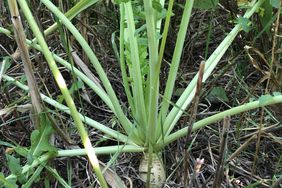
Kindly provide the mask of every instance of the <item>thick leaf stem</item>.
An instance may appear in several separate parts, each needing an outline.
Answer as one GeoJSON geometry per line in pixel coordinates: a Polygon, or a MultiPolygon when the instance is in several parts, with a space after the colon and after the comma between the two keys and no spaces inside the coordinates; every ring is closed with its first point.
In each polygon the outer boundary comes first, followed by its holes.
{"type": "MultiPolygon", "coordinates": [[[[166,136],[170,133],[187,107],[191,102],[195,93],[196,89],[196,83],[198,78],[198,74],[196,74],[176,103],[175,105],[169,113],[165,118],[163,125],[164,129],[163,134],[166,136]]],[[[241,24],[237,24],[224,39],[208,59],[205,64],[205,70],[203,78],[203,82],[205,82],[212,72],[233,41],[237,35],[241,30],[242,29],[241,24]]],[[[251,8],[247,10],[244,16],[246,18],[250,18],[261,5],[264,1],[264,0],[254,0],[250,3],[252,4],[251,8]]],[[[159,142],[161,139],[161,133],[159,133],[159,142]]]]}
{"type": "MultiPolygon", "coordinates": [[[[261,107],[262,107],[279,103],[282,103],[282,95],[274,96],[269,95],[265,96],[262,96],[259,100],[241,105],[219,113],[199,121],[195,123],[192,130],[195,131],[208,125],[216,122],[222,119],[227,116],[230,116],[234,115],[247,111],[261,107]],[[267,100],[262,100],[263,97],[267,97],[267,100]]],[[[164,142],[160,141],[158,144],[159,149],[164,147],[170,143],[186,135],[188,127],[185,127],[173,133],[166,137],[165,136],[164,142]]]]}
{"type": "Polygon", "coordinates": [[[115,109],[118,118],[121,124],[129,136],[130,135],[136,142],[136,143],[140,143],[141,142],[139,138],[136,134],[136,129],[133,125],[125,115],[118,100],[116,95],[106,74],[96,56],[89,45],[82,36],[77,29],[69,20],[53,3],[48,0],[42,0],[41,2],[53,13],[57,16],[69,31],[71,32],[83,49],[88,57],[90,61],[96,70],[102,83],[110,98],[115,109]]]}

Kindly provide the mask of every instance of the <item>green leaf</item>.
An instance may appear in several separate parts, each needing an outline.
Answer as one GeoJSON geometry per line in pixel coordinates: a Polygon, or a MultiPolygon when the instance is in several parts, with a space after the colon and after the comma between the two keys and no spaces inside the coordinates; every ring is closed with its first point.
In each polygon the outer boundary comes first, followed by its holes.
{"type": "MultiPolygon", "coordinates": [[[[162,11],[157,13],[157,17],[156,15],[157,20],[161,20],[165,19],[167,14],[167,10],[164,8],[162,8],[162,11]]],[[[158,34],[160,35],[159,31],[158,34]]]]}
{"type": "Polygon", "coordinates": [[[249,0],[237,0],[237,2],[238,8],[243,9],[245,9],[250,8],[251,4],[249,0]]]}
{"type": "Polygon", "coordinates": [[[27,148],[20,146],[18,146],[14,148],[15,152],[21,156],[23,157],[27,157],[28,153],[29,152],[27,148]]]}
{"type": "MultiPolygon", "coordinates": [[[[148,44],[147,38],[144,37],[144,38],[137,36],[138,37],[137,39],[138,43],[139,55],[140,62],[141,74],[144,78],[149,72],[148,53],[148,48],[147,44],[148,44]]],[[[131,51],[129,50],[131,50],[130,46],[128,42],[126,42],[125,45],[125,52],[124,52],[126,59],[126,63],[131,73],[132,67],[132,65],[131,54],[130,56],[131,51]]],[[[143,27],[144,26],[144,30],[146,29],[145,25],[143,25],[143,26],[142,26],[138,32],[138,35],[141,35],[141,28],[143,29],[143,27]]],[[[132,76],[131,74],[129,75],[132,76]]]]}
{"type": "Polygon", "coordinates": [[[245,32],[249,32],[251,29],[251,25],[250,27],[251,23],[247,18],[243,17],[239,17],[237,20],[238,24],[241,24],[242,28],[245,32]]]}
{"type": "Polygon", "coordinates": [[[162,12],[163,8],[159,1],[155,0],[153,0],[152,3],[153,8],[159,12],[160,14],[162,12]]]}
{"type": "Polygon", "coordinates": [[[279,8],[280,4],[280,0],[269,0],[270,4],[275,8],[279,8]]]}
{"type": "Polygon", "coordinates": [[[210,102],[215,103],[219,103],[223,101],[224,102],[229,102],[229,100],[225,91],[224,88],[220,87],[214,87],[211,91],[209,95],[207,97],[209,101],[210,99],[210,102]]]}
{"type": "Polygon", "coordinates": [[[21,76],[19,82],[23,84],[25,84],[27,80],[27,78],[25,74],[21,76]]]}
{"type": "Polygon", "coordinates": [[[264,105],[266,103],[270,100],[272,100],[272,97],[274,96],[272,96],[268,94],[269,95],[263,95],[260,97],[259,98],[259,103],[260,105],[264,105]]]}
{"type": "Polygon", "coordinates": [[[57,102],[62,103],[63,103],[64,99],[63,95],[58,95],[57,98],[57,102]]]}
{"type": "Polygon", "coordinates": [[[80,80],[78,80],[74,82],[69,90],[70,94],[73,94],[75,92],[73,91],[77,91],[82,88],[83,88],[84,84],[82,81],[83,80],[78,79],[80,80]]]}
{"type": "Polygon", "coordinates": [[[2,188],[4,186],[7,188],[17,188],[18,186],[16,184],[17,179],[16,178],[12,178],[8,180],[6,180],[4,175],[1,171],[0,174],[0,187],[2,188]]]}
{"type": "Polygon", "coordinates": [[[0,140],[0,146],[3,145],[1,146],[11,147],[9,148],[14,148],[15,146],[7,142],[3,141],[0,140]]]}
{"type": "Polygon", "coordinates": [[[8,167],[12,174],[18,175],[22,173],[22,166],[20,164],[20,159],[14,157],[14,156],[7,154],[6,155],[6,156],[8,167]]]}
{"type": "Polygon", "coordinates": [[[139,36],[140,35],[146,31],[146,24],[144,24],[138,28],[137,27],[134,34],[137,38],[138,36],[137,41],[138,39],[138,46],[139,44],[139,40],[142,39],[144,41],[145,39],[145,43],[143,43],[143,45],[147,45],[147,38],[145,37],[143,38],[139,38],[139,36]]]}
{"type": "Polygon", "coordinates": [[[267,34],[269,35],[271,34],[270,32],[271,24],[269,24],[272,20],[273,15],[272,6],[271,6],[269,1],[265,1],[262,5],[260,9],[258,10],[260,10],[259,15],[260,15],[259,18],[261,23],[263,27],[264,28],[265,28],[267,34]]]}
{"type": "Polygon", "coordinates": [[[8,167],[12,174],[16,175],[18,180],[19,180],[20,183],[22,183],[26,182],[26,178],[25,177],[22,173],[22,167],[20,163],[20,159],[8,154],[6,154],[7,161],[8,167]]]}
{"type": "Polygon", "coordinates": [[[31,144],[30,153],[29,153],[32,158],[40,156],[43,152],[51,151],[51,152],[55,151],[56,153],[56,148],[49,143],[50,136],[53,132],[53,129],[45,114],[41,114],[43,115],[40,115],[40,129],[38,130],[34,130],[31,135],[31,144]]]}
{"type": "Polygon", "coordinates": [[[219,1],[220,0],[195,0],[194,3],[194,8],[203,9],[211,9],[216,7],[219,1]]]}

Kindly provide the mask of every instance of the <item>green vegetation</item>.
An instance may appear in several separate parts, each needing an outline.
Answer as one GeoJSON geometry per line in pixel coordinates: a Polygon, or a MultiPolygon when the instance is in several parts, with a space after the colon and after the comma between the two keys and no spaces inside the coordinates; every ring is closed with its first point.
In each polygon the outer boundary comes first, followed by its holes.
{"type": "MultiPolygon", "coordinates": [[[[226,152],[230,123],[235,115],[253,110],[261,109],[257,117],[258,121],[252,120],[256,127],[250,140],[257,139],[252,173],[255,173],[255,165],[260,158],[259,153],[260,142],[263,134],[268,134],[268,128],[263,121],[272,114],[264,108],[271,105],[278,114],[282,106],[276,106],[282,102],[280,69],[274,64],[282,59],[278,49],[282,43],[278,38],[279,21],[281,12],[281,1],[254,0],[240,4],[241,15],[235,20],[231,17],[232,27],[222,40],[211,49],[209,45],[215,37],[212,36],[212,24],[208,28],[208,39],[201,41],[207,45],[201,50],[207,58],[202,59],[199,70],[189,82],[185,79],[183,88],[178,87],[179,76],[182,72],[181,66],[184,61],[181,57],[185,54],[186,36],[193,21],[193,11],[216,11],[220,2],[213,0],[188,0],[183,6],[174,0],[164,1],[148,0],[140,1],[118,0],[109,3],[116,9],[117,18],[112,18],[119,22],[118,31],[112,33],[112,39],[103,39],[102,44],[111,42],[116,61],[120,65],[119,80],[124,88],[118,90],[112,83],[111,73],[106,67],[112,65],[97,55],[97,49],[93,49],[87,35],[78,26],[87,24],[92,18],[87,12],[90,7],[105,7],[101,2],[89,0],[73,1],[59,1],[55,4],[49,0],[41,0],[40,8],[52,16],[54,24],[50,26],[42,24],[46,28],[43,32],[34,13],[33,2],[10,0],[3,3],[12,18],[13,29],[7,25],[0,26],[0,32],[6,35],[2,37],[14,41],[20,52],[11,56],[3,52],[0,76],[3,92],[16,85],[17,91],[22,93],[21,96],[12,96],[12,101],[1,110],[0,116],[19,111],[24,101],[31,101],[31,105],[22,107],[30,114],[30,120],[34,130],[29,134],[30,142],[24,146],[14,140],[0,139],[0,146],[6,149],[6,168],[10,171],[0,173],[0,187],[30,187],[40,181],[50,188],[55,180],[63,187],[72,187],[72,167],[67,168],[68,176],[62,176],[54,164],[60,159],[86,155],[101,187],[108,187],[118,183],[120,187],[126,187],[115,172],[108,169],[122,153],[143,153],[139,168],[140,177],[147,187],[162,187],[169,177],[164,161],[164,152],[170,144],[186,136],[183,154],[184,174],[188,173],[183,183],[184,187],[193,186],[203,163],[200,159],[189,165],[190,158],[196,137],[193,133],[201,129],[206,128],[217,131],[209,126],[224,119],[224,128],[221,135],[216,133],[220,140],[216,176],[213,181],[213,187],[219,186],[223,180],[224,168],[228,167],[228,163],[245,149],[239,143],[236,151],[228,157],[226,152]],[[231,62],[220,70],[223,75],[233,67],[236,80],[239,84],[238,91],[233,91],[234,96],[247,93],[246,98],[239,103],[229,97],[223,86],[217,86],[210,81],[218,81],[220,76],[216,77],[214,73],[217,67],[222,67],[221,60],[236,39],[253,32],[255,23],[263,27],[255,32],[254,41],[266,36],[271,42],[271,55],[267,57],[254,48],[245,46],[239,53],[245,53],[256,70],[264,76],[259,82],[266,81],[265,91],[255,95],[243,80],[247,68],[231,62]],[[82,104],[86,94],[81,91],[86,88],[98,97],[100,104],[106,105],[105,114],[110,112],[113,122],[97,120],[93,117],[87,116],[82,104]],[[48,63],[48,75],[53,77],[60,93],[56,101],[49,90],[53,90],[50,83],[39,84],[36,78],[40,74],[30,60],[39,57],[48,63]],[[200,100],[204,98],[216,104],[234,103],[229,108],[198,120],[197,116],[200,100]],[[81,138],[76,142],[82,144],[83,150],[74,143],[70,133],[75,131],[72,127],[66,131],[61,124],[67,119],[74,124],[81,138]],[[24,66],[24,77],[20,78],[13,73],[13,60],[21,59],[24,66]],[[48,38],[56,36],[64,54],[56,50],[48,38]],[[106,166],[99,163],[97,156],[103,154],[112,156],[106,166]],[[54,134],[59,135],[70,147],[57,147],[54,134]],[[266,70],[254,60],[254,53],[264,62],[268,69],[266,70]],[[177,18],[179,23],[176,31],[170,31],[172,20],[177,18]],[[102,136],[99,141],[94,141],[90,128],[102,136]],[[74,48],[80,49],[80,53],[84,56],[83,61],[76,56],[74,48]],[[176,39],[174,46],[167,49],[170,38],[176,39]],[[252,15],[260,15],[260,21],[251,22],[252,15]],[[180,15],[173,11],[178,5],[182,11],[180,15]],[[45,180],[39,180],[43,173],[49,174],[45,180]],[[180,129],[179,123],[184,115],[184,122],[180,129]],[[73,4],[73,7],[64,13],[65,8],[73,4]],[[161,78],[164,69],[167,79],[161,78]],[[27,39],[31,35],[29,30],[35,38],[31,40],[27,39]],[[167,59],[166,50],[171,55],[167,59]],[[78,59],[82,62],[83,66],[77,63],[78,59]],[[182,92],[176,95],[176,89],[182,92]],[[195,169],[190,170],[191,164],[195,169]],[[23,16],[19,17],[19,11],[23,16]],[[121,96],[127,100],[121,100],[121,96]],[[163,63],[169,61],[168,65],[163,63]]],[[[282,171],[277,171],[271,182],[265,182],[261,179],[255,179],[252,185],[270,184],[279,181],[282,171]]],[[[236,135],[248,130],[248,126],[240,127],[240,121],[234,131],[236,135]]],[[[0,127],[4,131],[12,122],[3,122],[0,127]]],[[[271,135],[276,142],[281,143],[281,137],[271,135]]],[[[93,108],[95,101],[87,100],[93,108]]],[[[45,78],[45,82],[53,82],[53,80],[45,78]]],[[[42,62],[38,62],[38,67],[44,66],[42,62]]],[[[106,14],[102,8],[99,14],[106,14]]],[[[274,128],[282,127],[277,123],[274,128]]]]}

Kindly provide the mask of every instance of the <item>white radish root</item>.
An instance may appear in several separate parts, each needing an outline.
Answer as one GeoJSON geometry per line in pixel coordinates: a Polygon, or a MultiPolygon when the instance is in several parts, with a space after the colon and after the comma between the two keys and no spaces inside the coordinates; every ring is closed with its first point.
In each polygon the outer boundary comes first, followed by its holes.
{"type": "MultiPolygon", "coordinates": [[[[157,154],[153,153],[152,166],[151,170],[150,183],[150,188],[162,188],[166,179],[165,171],[164,168],[163,163],[161,159],[157,154]]],[[[147,181],[148,165],[149,154],[147,152],[142,158],[140,163],[139,170],[140,175],[141,179],[145,182],[147,181]]]]}

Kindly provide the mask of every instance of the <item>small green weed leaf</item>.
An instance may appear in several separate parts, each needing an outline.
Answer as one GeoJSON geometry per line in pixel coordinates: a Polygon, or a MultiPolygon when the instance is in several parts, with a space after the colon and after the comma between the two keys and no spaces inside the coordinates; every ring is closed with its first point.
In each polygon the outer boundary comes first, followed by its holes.
{"type": "Polygon", "coordinates": [[[0,187],[2,188],[4,186],[4,182],[5,178],[3,173],[1,171],[0,173],[0,187]]]}
{"type": "Polygon", "coordinates": [[[116,38],[116,32],[118,31],[116,31],[112,33],[111,37],[111,41],[112,47],[114,51],[114,53],[117,59],[121,58],[120,57],[117,45],[115,40],[116,38]]]}
{"type": "Polygon", "coordinates": [[[18,181],[22,184],[24,184],[27,180],[26,176],[23,174],[19,174],[17,178],[18,178],[18,181]]]}
{"type": "MultiPolygon", "coordinates": [[[[136,29],[134,35],[137,37],[142,34],[142,32],[146,31],[146,24],[143,24],[142,26],[136,29]]],[[[139,45],[139,40],[142,39],[142,40],[146,39],[146,45],[147,43],[147,38],[143,37],[145,38],[138,38],[138,43],[139,45]]]]}
{"type": "Polygon", "coordinates": [[[18,180],[19,180],[20,183],[24,183],[26,182],[26,178],[22,172],[22,167],[20,163],[20,159],[8,154],[6,154],[7,161],[8,167],[12,174],[16,175],[18,180]]]}
{"type": "Polygon", "coordinates": [[[248,72],[248,68],[246,63],[244,62],[238,62],[236,65],[236,66],[235,70],[239,77],[239,78],[243,79],[246,75],[248,72]]]}
{"type": "Polygon", "coordinates": [[[158,12],[157,16],[157,20],[165,19],[167,14],[167,10],[164,8],[163,7],[161,12],[158,12]]]}
{"type": "Polygon", "coordinates": [[[248,19],[243,17],[239,17],[237,20],[238,24],[241,24],[242,28],[245,32],[249,32],[251,29],[251,23],[248,19]]]}
{"type": "Polygon", "coordinates": [[[280,4],[280,0],[269,0],[270,4],[275,8],[279,8],[280,4]]]}
{"type": "MultiPolygon", "coordinates": [[[[149,72],[148,56],[147,47],[147,39],[145,38],[140,38],[140,37],[137,39],[138,41],[139,57],[140,61],[141,75],[144,76],[148,74],[149,72]]],[[[125,52],[124,52],[126,59],[127,66],[129,67],[129,70],[132,69],[131,57],[130,52],[131,54],[129,42],[125,43],[125,52]]]]}
{"type": "Polygon", "coordinates": [[[163,8],[159,1],[155,0],[153,0],[152,3],[153,8],[159,12],[160,14],[162,12],[163,8]]]}
{"type": "Polygon", "coordinates": [[[64,99],[63,95],[59,95],[57,96],[57,100],[59,103],[63,103],[64,99]]]}
{"type": "Polygon", "coordinates": [[[20,77],[20,81],[19,82],[23,84],[25,84],[27,80],[27,78],[25,74],[20,77]]]}
{"type": "Polygon", "coordinates": [[[250,3],[249,0],[237,0],[237,6],[241,9],[245,9],[250,7],[250,3]]]}
{"type": "Polygon", "coordinates": [[[0,174],[0,187],[2,188],[4,186],[7,188],[17,188],[18,186],[16,184],[17,179],[16,178],[12,178],[8,180],[6,180],[4,175],[1,171],[0,174]]]}
{"type": "Polygon", "coordinates": [[[14,148],[16,153],[23,157],[27,157],[28,156],[28,152],[29,152],[27,148],[19,146],[18,146],[14,148]]]}
{"type": "MultiPolygon", "coordinates": [[[[79,79],[73,83],[70,88],[69,91],[71,95],[76,91],[77,91],[82,88],[84,87],[84,82],[83,84],[82,80],[79,79]]],[[[59,95],[57,98],[57,100],[60,104],[61,103],[65,100],[64,99],[63,95],[59,95]]]]}
{"type": "Polygon", "coordinates": [[[268,94],[269,95],[263,95],[260,97],[259,98],[259,103],[260,105],[264,105],[266,103],[270,100],[272,100],[272,97],[274,96],[272,96],[268,94]]]}
{"type": "Polygon", "coordinates": [[[83,82],[80,80],[78,80],[74,82],[69,90],[70,94],[73,94],[75,92],[73,91],[78,91],[80,89],[84,86],[83,82]]]}
{"type": "Polygon", "coordinates": [[[272,6],[271,6],[269,1],[265,1],[262,5],[260,9],[259,10],[259,18],[261,23],[263,27],[264,28],[265,28],[267,34],[270,35],[270,30],[271,26],[270,22],[272,21],[273,17],[273,13],[272,8],[273,10],[272,6]]]}
{"type": "Polygon", "coordinates": [[[3,141],[0,140],[0,146],[3,145],[1,146],[11,147],[9,148],[14,148],[15,146],[7,142],[3,141]]]}
{"type": "Polygon", "coordinates": [[[20,159],[14,157],[14,156],[7,154],[6,155],[6,156],[8,167],[12,174],[19,175],[21,174],[22,170],[22,166],[20,164],[20,159]]]}
{"type": "Polygon", "coordinates": [[[44,187],[47,188],[51,188],[51,185],[49,177],[47,176],[44,180],[44,187]]]}
{"type": "MultiPolygon", "coordinates": [[[[147,47],[147,45],[141,45],[141,42],[139,45],[140,52],[139,50],[139,56],[142,61],[146,60],[148,56],[147,47]]],[[[139,41],[138,39],[138,43],[140,40],[142,41],[142,39],[140,39],[139,41]]]]}
{"type": "Polygon", "coordinates": [[[138,38],[137,42],[138,40],[138,45],[141,46],[147,46],[148,40],[147,38],[138,38]]]}
{"type": "Polygon", "coordinates": [[[43,152],[50,151],[56,151],[56,148],[49,143],[49,139],[51,134],[53,133],[53,129],[51,125],[50,126],[50,121],[48,121],[48,119],[46,115],[42,114],[40,117],[40,129],[38,130],[34,130],[31,135],[31,145],[30,152],[31,156],[36,156],[36,157],[40,156],[43,152]]]}
{"type": "Polygon", "coordinates": [[[229,100],[225,91],[224,88],[220,87],[214,87],[211,91],[209,95],[206,97],[213,103],[218,103],[222,101],[225,102],[229,102],[229,100]]]}
{"type": "Polygon", "coordinates": [[[220,0],[195,0],[194,3],[194,8],[203,9],[211,9],[216,7],[219,1],[220,0]]]}

